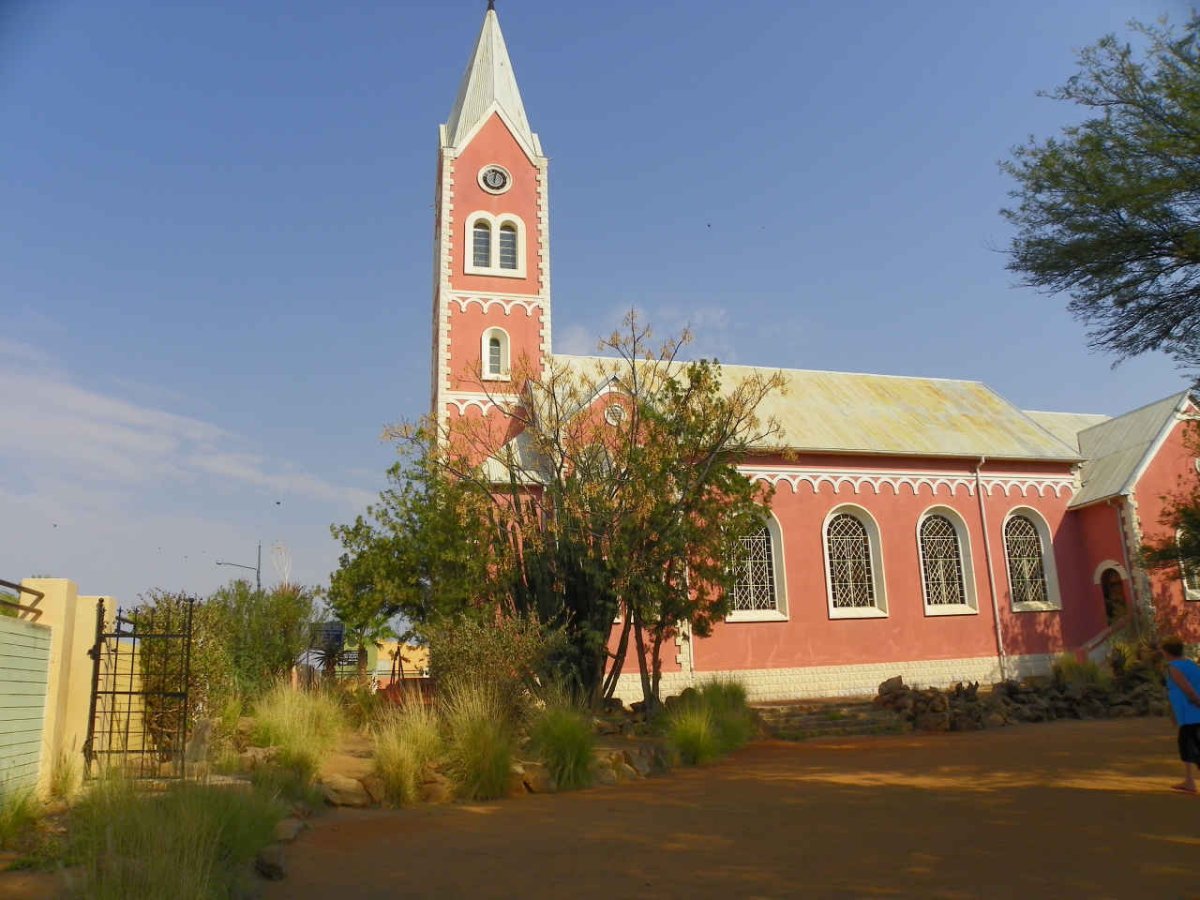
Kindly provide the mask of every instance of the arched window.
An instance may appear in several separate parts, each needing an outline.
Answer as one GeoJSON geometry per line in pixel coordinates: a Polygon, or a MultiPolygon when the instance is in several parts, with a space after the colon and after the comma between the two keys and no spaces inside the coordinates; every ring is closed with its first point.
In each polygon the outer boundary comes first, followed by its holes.
{"type": "Polygon", "coordinates": [[[1183,533],[1182,529],[1176,532],[1176,543],[1180,551],[1180,571],[1184,589],[1185,599],[1189,601],[1200,600],[1200,573],[1195,566],[1184,559],[1182,551],[1183,533]]]}
{"type": "Polygon", "coordinates": [[[865,510],[843,509],[836,512],[827,520],[824,533],[830,609],[831,617],[866,617],[886,615],[878,528],[865,510]]]}
{"type": "Polygon", "coordinates": [[[490,224],[485,221],[476,221],[472,227],[473,243],[473,263],[476,268],[489,268],[491,264],[492,240],[492,230],[490,224]]]}
{"type": "Polygon", "coordinates": [[[482,375],[485,380],[503,380],[508,378],[510,374],[510,347],[508,334],[501,328],[489,328],[484,331],[482,338],[481,354],[482,366],[482,375]]]}
{"type": "Polygon", "coordinates": [[[1128,609],[1123,577],[1115,568],[1106,568],[1102,574],[1100,580],[1101,589],[1104,600],[1107,624],[1111,625],[1126,616],[1128,609]]]}
{"type": "Polygon", "coordinates": [[[781,535],[776,520],[769,513],[762,526],[740,539],[736,555],[731,566],[735,580],[731,598],[731,611],[727,618],[731,621],[749,621],[778,620],[786,618],[781,535]]]}
{"type": "Polygon", "coordinates": [[[1005,551],[1013,609],[1017,611],[1040,611],[1060,609],[1061,605],[1049,532],[1043,520],[1030,510],[1022,510],[1011,514],[1004,526],[1005,551]]]}
{"type": "Polygon", "coordinates": [[[466,217],[466,227],[470,250],[464,257],[464,274],[497,276],[508,278],[524,278],[526,273],[525,226],[521,218],[510,213],[496,215],[486,211],[476,211],[466,217]]]}
{"type": "Polygon", "coordinates": [[[918,537],[926,615],[941,615],[977,612],[973,572],[969,550],[969,539],[965,525],[957,513],[948,508],[936,508],[926,512],[919,521],[918,537]]]}
{"type": "Polygon", "coordinates": [[[518,269],[518,231],[515,225],[510,222],[506,222],[500,227],[499,238],[499,265],[501,269],[514,270],[518,269]]]}

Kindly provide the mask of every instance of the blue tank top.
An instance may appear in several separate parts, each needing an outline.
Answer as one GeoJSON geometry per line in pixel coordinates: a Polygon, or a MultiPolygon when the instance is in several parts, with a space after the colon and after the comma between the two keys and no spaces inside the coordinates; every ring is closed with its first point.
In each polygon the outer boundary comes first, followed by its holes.
{"type": "MultiPolygon", "coordinates": [[[[1193,704],[1172,678],[1168,677],[1167,682],[1169,699],[1174,711],[1177,723],[1181,725],[1200,724],[1200,707],[1193,704]]],[[[1196,692],[1200,695],[1200,665],[1190,660],[1182,659],[1170,661],[1168,665],[1181,672],[1196,692]]]]}

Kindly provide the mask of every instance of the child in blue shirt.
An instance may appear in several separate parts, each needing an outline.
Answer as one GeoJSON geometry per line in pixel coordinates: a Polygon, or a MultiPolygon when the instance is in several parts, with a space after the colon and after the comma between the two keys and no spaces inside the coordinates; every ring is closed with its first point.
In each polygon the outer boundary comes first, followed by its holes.
{"type": "Polygon", "coordinates": [[[1200,766],[1200,665],[1183,657],[1183,642],[1177,638],[1170,638],[1162,642],[1161,649],[1167,663],[1167,681],[1168,695],[1176,723],[1179,727],[1178,740],[1180,757],[1184,764],[1185,779],[1180,783],[1173,786],[1173,790],[1195,795],[1197,791],[1194,769],[1200,766]]]}

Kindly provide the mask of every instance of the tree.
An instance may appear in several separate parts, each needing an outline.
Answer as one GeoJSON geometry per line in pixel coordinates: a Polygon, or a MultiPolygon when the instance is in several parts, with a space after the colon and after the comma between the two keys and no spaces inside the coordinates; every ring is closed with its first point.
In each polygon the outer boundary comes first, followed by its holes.
{"type": "MultiPolygon", "coordinates": [[[[781,386],[781,376],[751,375],[725,383],[717,362],[680,362],[687,334],[652,347],[650,330],[631,312],[622,328],[601,345],[614,356],[581,367],[552,360],[536,370],[525,361],[514,366],[513,384],[527,386],[519,402],[493,396],[496,412],[483,419],[459,419],[442,431],[432,422],[391,432],[416,456],[415,476],[429,489],[452,490],[465,500],[455,508],[455,525],[439,519],[432,531],[450,539],[447,545],[421,538],[431,527],[421,516],[443,508],[426,503],[404,506],[406,514],[386,521],[385,539],[363,543],[363,548],[393,547],[375,558],[392,571],[381,583],[412,582],[418,556],[452,550],[457,558],[476,557],[485,561],[472,577],[473,597],[494,615],[528,616],[565,635],[566,644],[551,660],[559,675],[592,700],[614,689],[632,638],[647,703],[656,704],[661,670],[661,650],[680,622],[701,636],[725,613],[732,574],[727,564],[741,537],[760,522],[770,491],[737,472],[737,461],[777,430],[755,414],[763,399],[781,386]],[[617,652],[609,656],[607,641],[618,613],[625,617],[617,652]]],[[[351,543],[342,569],[349,572],[357,564],[351,543]]],[[[435,568],[433,559],[424,557],[424,569],[435,568]]],[[[357,532],[342,530],[343,543],[357,532]]]]}
{"type": "Polygon", "coordinates": [[[1002,168],[1018,182],[1011,194],[1017,205],[1001,212],[1018,230],[1010,245],[1008,268],[1023,277],[1025,283],[1052,293],[1068,293],[1070,312],[1090,326],[1090,345],[1123,359],[1154,350],[1165,351],[1186,367],[1200,366],[1200,15],[1195,13],[1180,33],[1164,26],[1131,25],[1146,42],[1142,61],[1132,47],[1111,35],[1079,53],[1079,72],[1047,96],[1082,106],[1090,117],[1064,128],[1060,137],[1018,146],[1002,168]]]}

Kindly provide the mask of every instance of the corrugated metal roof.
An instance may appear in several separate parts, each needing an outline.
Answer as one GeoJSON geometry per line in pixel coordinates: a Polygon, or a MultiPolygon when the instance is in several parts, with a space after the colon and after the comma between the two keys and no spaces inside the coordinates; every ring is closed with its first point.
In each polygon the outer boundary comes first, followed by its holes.
{"type": "MultiPolygon", "coordinates": [[[[1039,425],[998,394],[979,382],[926,378],[800,370],[782,370],[786,391],[767,398],[758,414],[777,420],[782,430],[771,446],[811,452],[854,453],[1019,460],[1077,461],[1078,453],[1039,425]]],[[[723,377],[729,384],[756,374],[771,375],[776,369],[723,365],[723,377]]],[[[555,360],[599,374],[611,360],[556,355],[555,360]]]]}
{"type": "Polygon", "coordinates": [[[1025,415],[1063,442],[1077,449],[1079,448],[1078,438],[1079,432],[1109,420],[1110,416],[1099,414],[1068,413],[1024,410],[1025,415]]]}
{"type": "Polygon", "coordinates": [[[1072,507],[1083,506],[1117,496],[1131,489],[1133,479],[1159,437],[1188,399],[1188,392],[1184,391],[1079,432],[1079,447],[1086,460],[1080,471],[1081,490],[1070,503],[1072,507]]]}
{"type": "Polygon", "coordinates": [[[446,124],[446,139],[449,146],[457,148],[479,121],[486,116],[494,103],[498,105],[519,137],[535,153],[540,152],[538,142],[530,127],[512,65],[495,10],[488,10],[482,29],[462,80],[459,91],[446,124]]]}

